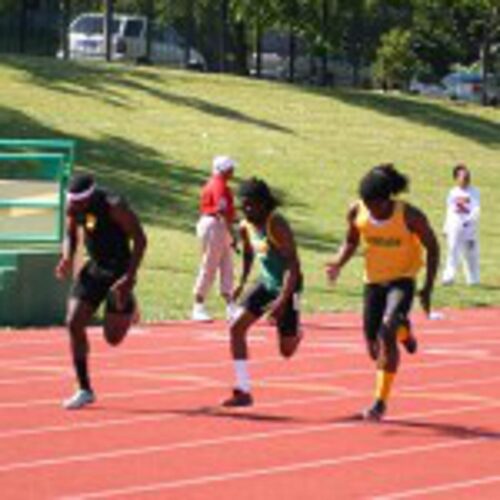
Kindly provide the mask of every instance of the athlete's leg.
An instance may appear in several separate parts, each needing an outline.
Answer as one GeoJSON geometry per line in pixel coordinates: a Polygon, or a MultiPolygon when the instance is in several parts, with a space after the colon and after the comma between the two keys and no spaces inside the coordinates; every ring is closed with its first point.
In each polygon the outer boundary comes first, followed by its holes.
{"type": "Polygon", "coordinates": [[[253,405],[253,399],[251,395],[251,384],[248,369],[248,356],[247,333],[252,324],[256,322],[258,318],[254,314],[242,308],[232,320],[230,328],[230,350],[234,365],[235,381],[231,397],[223,401],[222,405],[226,407],[241,407],[253,405]]]}
{"type": "Polygon", "coordinates": [[[261,284],[258,284],[250,290],[242,301],[242,305],[236,313],[230,324],[230,349],[232,358],[234,362],[235,377],[236,381],[232,397],[222,403],[227,407],[240,406],[248,406],[252,404],[250,377],[248,371],[248,358],[247,333],[249,329],[259,318],[264,312],[265,306],[275,297],[269,293],[261,284]]]}
{"type": "Polygon", "coordinates": [[[279,342],[280,352],[283,357],[288,358],[292,357],[296,351],[303,337],[300,326],[300,293],[296,292],[290,299],[285,310],[284,315],[278,322],[279,342]]]}
{"type": "Polygon", "coordinates": [[[407,279],[402,279],[386,285],[386,304],[379,332],[380,342],[380,352],[377,361],[377,371],[375,393],[375,402],[365,415],[369,419],[380,419],[386,411],[386,407],[397,371],[399,367],[400,359],[400,355],[398,345],[397,332],[399,327],[402,323],[407,321],[407,317],[413,300],[414,292],[414,284],[413,280],[407,279]]]}
{"type": "Polygon", "coordinates": [[[78,409],[94,401],[94,397],[91,385],[88,368],[89,344],[86,329],[93,315],[105,296],[110,285],[110,281],[101,274],[93,262],[87,262],[80,270],[70,293],[66,322],[70,338],[72,360],[80,389],[69,399],[63,402],[66,409],[78,409]]]}
{"type": "Polygon", "coordinates": [[[382,285],[374,284],[369,284],[364,287],[363,320],[363,328],[365,341],[368,354],[373,361],[377,361],[380,351],[379,338],[378,333],[380,329],[386,304],[386,290],[382,285]]]}
{"type": "Polygon", "coordinates": [[[136,301],[134,295],[130,294],[124,306],[121,310],[117,307],[115,298],[110,291],[106,303],[104,322],[104,326],[103,330],[105,339],[109,345],[116,346],[122,342],[126,335],[130,327],[133,323],[136,307],[136,301]]]}
{"type": "Polygon", "coordinates": [[[78,298],[71,297],[69,301],[67,319],[67,326],[70,337],[70,344],[72,359],[79,387],[84,390],[91,390],[90,378],[88,372],[88,357],[90,349],[86,329],[95,311],[95,307],[91,304],[83,301],[78,298]]]}

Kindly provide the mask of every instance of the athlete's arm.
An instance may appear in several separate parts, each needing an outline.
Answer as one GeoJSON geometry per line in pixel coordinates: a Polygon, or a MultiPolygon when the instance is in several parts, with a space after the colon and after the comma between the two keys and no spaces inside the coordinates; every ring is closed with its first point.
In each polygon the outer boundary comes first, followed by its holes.
{"type": "Polygon", "coordinates": [[[347,214],[347,230],[343,241],[332,261],[326,263],[327,275],[331,283],[335,282],[342,268],[352,257],[355,253],[359,245],[360,239],[359,231],[355,224],[355,220],[358,212],[358,204],[354,203],[350,208],[347,214]]]}
{"type": "Polygon", "coordinates": [[[73,268],[74,258],[78,243],[78,234],[76,221],[73,215],[67,212],[66,217],[65,237],[62,243],[61,256],[55,270],[56,277],[59,279],[63,279],[69,275],[73,268]]]}
{"type": "Polygon", "coordinates": [[[126,272],[116,283],[113,288],[116,291],[127,293],[133,288],[136,279],[136,275],[144,255],[147,244],[147,238],[140,222],[136,214],[122,201],[117,201],[119,202],[110,204],[110,216],[122,229],[132,242],[132,253],[128,268],[126,272]]]}
{"type": "Polygon", "coordinates": [[[415,207],[407,204],[405,212],[405,218],[408,229],[416,234],[426,251],[426,272],[424,282],[419,294],[422,307],[427,314],[430,314],[432,292],[439,264],[440,251],[439,244],[434,231],[424,213],[415,207]]]}
{"type": "Polygon", "coordinates": [[[272,243],[285,262],[285,272],[281,292],[270,308],[270,316],[277,319],[283,314],[287,302],[291,296],[295,293],[300,277],[300,265],[294,235],[287,221],[280,215],[276,215],[271,218],[269,229],[272,243]]]}
{"type": "Polygon", "coordinates": [[[239,283],[233,292],[232,300],[237,300],[241,293],[245,285],[252,268],[254,260],[254,253],[250,241],[247,228],[243,223],[240,227],[239,233],[242,244],[243,251],[242,262],[242,270],[239,283]]]}

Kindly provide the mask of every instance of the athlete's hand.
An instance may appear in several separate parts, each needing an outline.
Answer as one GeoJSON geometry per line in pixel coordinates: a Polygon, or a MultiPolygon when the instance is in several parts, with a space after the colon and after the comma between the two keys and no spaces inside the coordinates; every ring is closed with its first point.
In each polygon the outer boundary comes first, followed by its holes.
{"type": "Polygon", "coordinates": [[[61,257],[55,269],[55,275],[57,279],[62,280],[69,276],[71,273],[73,267],[73,263],[71,259],[65,257],[61,257]]]}
{"type": "Polygon", "coordinates": [[[130,294],[133,288],[136,280],[127,275],[121,276],[121,278],[117,280],[111,288],[111,291],[114,295],[118,309],[122,309],[125,305],[126,299],[130,294]]]}
{"type": "Polygon", "coordinates": [[[432,291],[430,288],[424,287],[418,293],[421,305],[422,308],[427,315],[429,315],[431,311],[431,301],[432,291]]]}
{"type": "Polygon", "coordinates": [[[268,314],[268,319],[271,324],[275,325],[279,319],[283,316],[285,311],[286,303],[283,299],[279,298],[271,303],[268,314]]]}
{"type": "Polygon", "coordinates": [[[339,274],[340,276],[341,266],[336,262],[330,262],[326,264],[326,271],[327,277],[330,283],[333,284],[337,281],[339,274]]]}

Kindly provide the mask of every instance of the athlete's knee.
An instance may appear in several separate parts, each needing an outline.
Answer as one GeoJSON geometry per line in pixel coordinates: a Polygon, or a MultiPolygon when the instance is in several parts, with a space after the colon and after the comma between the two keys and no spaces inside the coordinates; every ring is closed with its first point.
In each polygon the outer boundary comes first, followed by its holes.
{"type": "Polygon", "coordinates": [[[123,339],[124,339],[127,332],[127,329],[119,331],[115,329],[111,330],[109,330],[105,329],[104,334],[105,339],[109,346],[115,347],[122,343],[123,339]]]}
{"type": "Polygon", "coordinates": [[[288,338],[280,341],[280,352],[282,356],[286,359],[290,358],[294,355],[297,350],[298,346],[301,340],[297,338],[288,338]]]}
{"type": "Polygon", "coordinates": [[[398,328],[402,321],[401,317],[398,315],[391,315],[384,318],[381,327],[380,332],[380,336],[384,344],[391,344],[396,342],[396,333],[398,328]]]}
{"type": "Polygon", "coordinates": [[[248,329],[248,325],[245,323],[239,320],[239,318],[235,318],[230,324],[229,331],[230,331],[230,335],[232,339],[237,339],[244,338],[246,335],[248,329]]]}
{"type": "Polygon", "coordinates": [[[75,315],[69,314],[66,319],[66,326],[69,332],[72,339],[84,338],[85,334],[85,329],[86,325],[75,315]]]}

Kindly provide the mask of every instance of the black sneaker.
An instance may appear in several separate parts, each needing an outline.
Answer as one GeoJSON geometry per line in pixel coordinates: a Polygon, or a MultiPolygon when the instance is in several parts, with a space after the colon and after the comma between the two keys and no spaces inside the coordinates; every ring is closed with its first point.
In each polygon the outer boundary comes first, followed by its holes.
{"type": "Polygon", "coordinates": [[[364,411],[362,415],[364,420],[371,421],[381,421],[384,416],[387,410],[387,406],[385,402],[381,400],[376,400],[373,405],[364,411]]]}
{"type": "Polygon", "coordinates": [[[417,339],[413,333],[411,326],[409,321],[406,321],[400,325],[397,330],[396,334],[401,343],[409,354],[416,354],[418,347],[418,343],[417,339]]]}
{"type": "Polygon", "coordinates": [[[232,396],[228,399],[222,402],[222,407],[247,407],[253,405],[253,399],[251,393],[245,392],[238,388],[234,388],[233,391],[232,396]]]}

